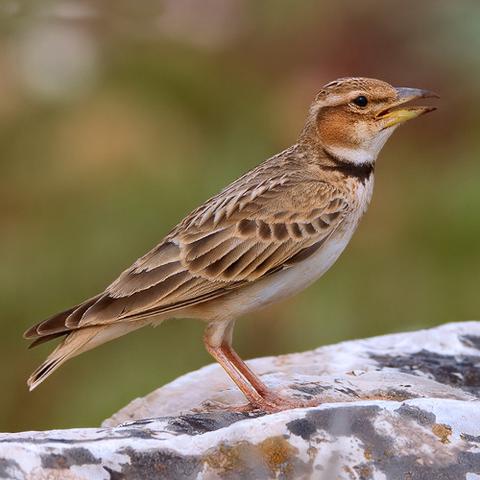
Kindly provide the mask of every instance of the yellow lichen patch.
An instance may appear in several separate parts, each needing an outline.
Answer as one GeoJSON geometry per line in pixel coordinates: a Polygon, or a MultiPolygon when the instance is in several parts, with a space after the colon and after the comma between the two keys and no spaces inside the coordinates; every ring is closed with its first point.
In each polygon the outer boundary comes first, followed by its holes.
{"type": "Polygon", "coordinates": [[[432,431],[440,440],[443,444],[451,443],[449,437],[452,433],[452,428],[449,426],[445,424],[441,424],[435,423],[432,427],[432,431]]]}
{"type": "Polygon", "coordinates": [[[368,446],[364,451],[364,455],[365,459],[369,461],[373,459],[373,455],[371,450],[368,446]]]}
{"type": "Polygon", "coordinates": [[[282,436],[274,436],[266,439],[258,445],[268,466],[273,474],[282,471],[285,475],[291,473],[293,467],[292,458],[298,453],[298,449],[294,447],[282,436]]]}
{"type": "Polygon", "coordinates": [[[239,443],[232,445],[221,444],[212,452],[205,456],[205,461],[209,467],[215,470],[219,470],[225,472],[230,472],[240,470],[243,466],[242,456],[243,458],[247,450],[250,445],[245,442],[239,442],[239,443]]]}
{"type": "Polygon", "coordinates": [[[298,453],[298,449],[294,447],[282,436],[274,436],[266,439],[256,445],[244,441],[229,445],[224,443],[209,452],[204,458],[205,463],[221,477],[234,473],[243,475],[253,471],[267,471],[273,476],[280,472],[286,478],[293,478],[294,470],[295,457],[298,453]]]}

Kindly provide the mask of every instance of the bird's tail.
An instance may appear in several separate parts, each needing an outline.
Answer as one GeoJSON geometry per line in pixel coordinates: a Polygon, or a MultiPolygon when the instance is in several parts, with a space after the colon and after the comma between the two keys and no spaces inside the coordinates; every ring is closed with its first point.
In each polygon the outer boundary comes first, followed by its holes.
{"type": "Polygon", "coordinates": [[[32,373],[27,382],[30,392],[34,389],[59,367],[68,360],[86,351],[139,328],[146,324],[143,322],[133,322],[131,323],[98,325],[75,330],[68,334],[65,338],[38,368],[32,373]]]}
{"type": "Polygon", "coordinates": [[[42,382],[51,374],[65,362],[69,359],[81,353],[87,349],[86,346],[98,332],[98,328],[93,327],[75,331],[69,334],[56,348],[38,368],[32,373],[27,382],[30,392],[42,382]]]}

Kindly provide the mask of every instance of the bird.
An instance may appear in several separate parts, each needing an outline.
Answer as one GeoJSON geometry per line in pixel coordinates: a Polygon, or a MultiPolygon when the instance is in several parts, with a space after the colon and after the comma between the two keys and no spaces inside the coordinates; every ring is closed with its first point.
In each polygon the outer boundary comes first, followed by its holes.
{"type": "Polygon", "coordinates": [[[62,336],[62,341],[27,380],[31,391],[67,360],[104,343],[147,325],[155,326],[169,318],[195,318],[207,323],[203,339],[207,351],[223,368],[244,395],[251,408],[272,412],[297,406],[296,400],[285,398],[269,389],[238,355],[232,345],[234,324],[238,317],[288,297],[312,284],[332,266],[349,242],[370,202],[373,193],[375,163],[382,147],[398,126],[436,108],[429,106],[416,106],[409,103],[414,100],[439,96],[428,90],[393,86],[384,81],[361,77],[345,77],[328,83],[321,88],[310,107],[305,124],[294,144],[250,170],[190,213],[163,238],[158,245],[137,260],[100,293],[85,301],[34,325],[24,333],[24,338],[32,340],[31,347],[62,336]]]}

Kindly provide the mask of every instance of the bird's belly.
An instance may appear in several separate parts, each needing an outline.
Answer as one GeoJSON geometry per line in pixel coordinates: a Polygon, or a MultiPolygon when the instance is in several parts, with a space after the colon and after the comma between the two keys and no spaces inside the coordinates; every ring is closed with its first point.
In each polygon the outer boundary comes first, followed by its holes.
{"type": "Polygon", "coordinates": [[[356,218],[334,235],[314,254],[308,258],[289,268],[278,272],[262,280],[233,292],[225,298],[218,312],[220,317],[228,317],[233,318],[292,295],[304,289],[325,273],[333,264],[345,248],[352,236],[358,222],[356,218]]]}

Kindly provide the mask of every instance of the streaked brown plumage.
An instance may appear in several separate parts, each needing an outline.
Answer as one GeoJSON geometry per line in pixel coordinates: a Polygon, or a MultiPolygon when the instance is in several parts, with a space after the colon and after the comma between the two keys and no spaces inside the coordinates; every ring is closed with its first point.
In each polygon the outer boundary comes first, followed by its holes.
{"type": "Polygon", "coordinates": [[[269,411],[292,405],[291,401],[278,398],[252,373],[231,348],[234,321],[240,315],[282,298],[303,288],[320,276],[331,266],[347,244],[368,204],[372,193],[374,164],[381,147],[399,124],[432,109],[425,107],[394,108],[414,98],[433,96],[429,92],[412,89],[396,89],[381,81],[361,78],[345,78],[328,84],[320,91],[311,107],[307,122],[296,144],[251,170],[195,210],[174,228],[155,248],[139,259],[100,294],[30,328],[24,336],[34,340],[32,346],[65,335],[63,341],[28,380],[32,390],[66,360],[107,341],[148,324],[156,324],[171,317],[193,317],[209,322],[204,339],[207,349],[222,365],[252,404],[269,411]]]}

